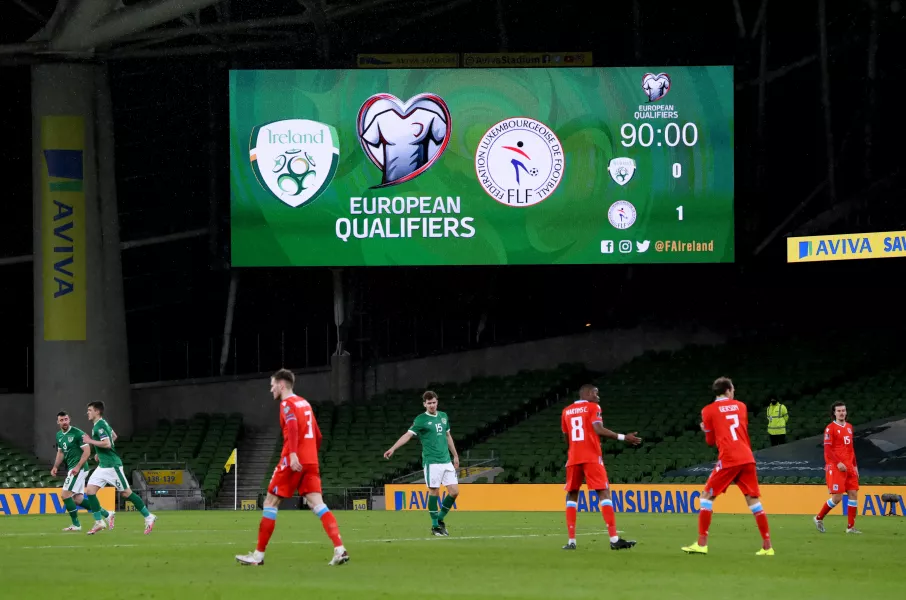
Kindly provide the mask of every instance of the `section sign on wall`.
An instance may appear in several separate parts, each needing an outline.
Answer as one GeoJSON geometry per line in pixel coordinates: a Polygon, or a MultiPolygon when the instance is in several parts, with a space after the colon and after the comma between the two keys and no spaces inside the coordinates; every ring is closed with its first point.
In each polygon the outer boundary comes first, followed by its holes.
{"type": "Polygon", "coordinates": [[[676,68],[545,68],[384,70],[236,71],[230,72],[232,260],[233,266],[362,266],[733,262],[734,131],[732,66],[676,68]]]}

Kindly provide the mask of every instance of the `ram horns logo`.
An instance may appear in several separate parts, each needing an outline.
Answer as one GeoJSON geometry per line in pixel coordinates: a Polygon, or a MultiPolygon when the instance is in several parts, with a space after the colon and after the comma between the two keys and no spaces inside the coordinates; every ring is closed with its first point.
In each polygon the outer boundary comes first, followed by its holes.
{"type": "Polygon", "coordinates": [[[425,172],[437,161],[448,145],[451,131],[451,115],[446,102],[439,96],[429,93],[418,94],[405,102],[390,94],[380,92],[366,100],[360,109],[357,121],[357,131],[362,148],[372,163],[383,172],[381,183],[371,187],[376,188],[388,187],[409,181],[425,172]]]}
{"type": "Polygon", "coordinates": [[[664,97],[671,90],[672,82],[670,76],[666,73],[660,73],[656,74],[648,72],[643,75],[642,84],[642,90],[646,93],[649,102],[654,102],[664,97]]]}
{"type": "Polygon", "coordinates": [[[250,162],[261,186],[279,200],[292,207],[307,205],[315,201],[329,186],[336,172],[339,160],[339,142],[337,132],[333,126],[311,120],[291,119],[267,123],[254,128],[250,138],[250,162]]]}

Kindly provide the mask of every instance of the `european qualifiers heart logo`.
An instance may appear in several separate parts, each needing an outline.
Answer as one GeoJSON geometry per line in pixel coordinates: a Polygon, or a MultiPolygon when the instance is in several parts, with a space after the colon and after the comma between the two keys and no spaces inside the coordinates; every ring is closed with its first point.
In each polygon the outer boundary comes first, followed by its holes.
{"type": "Polygon", "coordinates": [[[405,102],[390,94],[381,93],[368,98],[360,109],[357,121],[357,131],[362,148],[373,164],[383,172],[382,182],[371,189],[393,186],[409,181],[427,171],[438,159],[445,150],[449,142],[451,127],[451,115],[446,102],[436,94],[425,93],[414,96],[405,102]]]}
{"type": "Polygon", "coordinates": [[[649,102],[654,102],[659,100],[665,96],[670,90],[672,84],[670,76],[666,73],[660,73],[656,74],[650,73],[644,73],[642,80],[642,90],[646,93],[649,102]]]}

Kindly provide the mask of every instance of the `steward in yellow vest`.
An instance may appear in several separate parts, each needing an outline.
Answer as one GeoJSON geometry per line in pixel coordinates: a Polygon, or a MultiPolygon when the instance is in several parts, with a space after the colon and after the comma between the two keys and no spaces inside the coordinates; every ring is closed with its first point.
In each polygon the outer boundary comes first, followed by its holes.
{"type": "Polygon", "coordinates": [[[787,407],[781,403],[776,396],[771,396],[769,405],[767,409],[768,431],[772,447],[786,442],[786,431],[789,418],[787,407]]]}

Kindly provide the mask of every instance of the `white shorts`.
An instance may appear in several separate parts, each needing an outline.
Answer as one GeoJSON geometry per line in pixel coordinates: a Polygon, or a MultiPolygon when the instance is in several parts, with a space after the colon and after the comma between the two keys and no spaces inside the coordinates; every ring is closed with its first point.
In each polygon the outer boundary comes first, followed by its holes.
{"type": "Polygon", "coordinates": [[[71,470],[67,472],[67,475],[61,487],[62,490],[72,492],[73,495],[80,495],[84,493],[84,490],[88,476],[89,469],[85,468],[82,468],[77,475],[73,475],[71,470]]]}
{"type": "Polygon", "coordinates": [[[113,486],[119,492],[131,489],[126,478],[122,467],[106,468],[97,467],[92,473],[87,485],[95,486],[102,488],[108,485],[113,486]]]}
{"type": "Polygon", "coordinates": [[[447,463],[441,464],[430,464],[424,466],[425,481],[427,486],[432,489],[438,488],[442,486],[453,485],[458,483],[457,475],[452,463],[447,463]]]}

